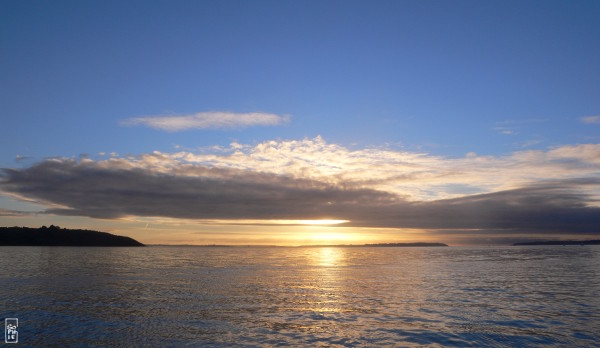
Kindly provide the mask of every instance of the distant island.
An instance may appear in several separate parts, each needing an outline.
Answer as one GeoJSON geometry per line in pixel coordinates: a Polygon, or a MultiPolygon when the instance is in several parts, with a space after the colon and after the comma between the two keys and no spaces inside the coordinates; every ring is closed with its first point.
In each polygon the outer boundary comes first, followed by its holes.
{"type": "Polygon", "coordinates": [[[373,247],[446,247],[449,245],[442,243],[433,243],[418,242],[414,243],[383,243],[369,244],[365,244],[362,246],[373,247]]]}
{"type": "Polygon", "coordinates": [[[104,232],[77,229],[73,230],[51,225],[50,227],[43,226],[39,228],[15,227],[0,227],[0,246],[100,246],[104,247],[121,246],[144,246],[143,244],[129,237],[115,235],[104,232]]]}
{"type": "Polygon", "coordinates": [[[364,244],[357,244],[359,245],[351,244],[325,245],[304,245],[301,247],[446,247],[449,245],[442,243],[434,243],[416,242],[414,243],[386,243],[364,244]]]}
{"type": "Polygon", "coordinates": [[[532,246],[543,245],[547,246],[560,245],[600,245],[600,240],[592,240],[582,241],[570,240],[568,241],[538,241],[528,242],[514,243],[513,246],[532,246]]]}

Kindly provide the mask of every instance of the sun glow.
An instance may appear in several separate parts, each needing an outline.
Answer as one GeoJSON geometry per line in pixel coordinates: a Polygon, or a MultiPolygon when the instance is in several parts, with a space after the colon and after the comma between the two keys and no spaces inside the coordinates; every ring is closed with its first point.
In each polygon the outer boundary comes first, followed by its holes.
{"type": "Polygon", "coordinates": [[[358,230],[335,226],[320,226],[317,224],[307,224],[303,227],[298,227],[303,231],[298,231],[295,233],[297,240],[300,245],[304,244],[311,245],[332,245],[355,244],[364,243],[364,236],[358,230]]]}
{"type": "Polygon", "coordinates": [[[347,242],[352,239],[347,235],[343,233],[332,233],[329,232],[325,233],[315,233],[310,236],[313,240],[325,242],[329,243],[333,242],[337,242],[339,243],[343,242],[347,242]]]}
{"type": "Polygon", "coordinates": [[[304,220],[294,219],[233,219],[229,220],[219,219],[206,219],[202,220],[194,220],[194,221],[206,224],[238,225],[286,225],[290,226],[299,225],[325,226],[330,225],[337,225],[347,223],[351,221],[349,220],[323,219],[304,220]]]}
{"type": "Polygon", "coordinates": [[[350,222],[350,220],[339,220],[324,219],[320,220],[292,220],[295,221],[301,225],[335,225],[350,222]]]}

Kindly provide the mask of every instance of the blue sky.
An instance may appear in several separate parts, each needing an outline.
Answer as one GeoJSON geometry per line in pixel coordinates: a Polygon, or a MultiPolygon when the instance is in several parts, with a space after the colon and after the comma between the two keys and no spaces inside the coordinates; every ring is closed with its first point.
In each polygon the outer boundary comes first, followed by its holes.
{"type": "MultiPolygon", "coordinates": [[[[524,151],[548,152],[560,147],[600,143],[600,20],[600,3],[596,1],[228,1],[72,1],[7,1],[0,3],[0,106],[0,167],[26,170],[50,157],[79,158],[82,153],[96,162],[109,157],[142,156],[157,151],[171,154],[182,150],[200,154],[216,146],[228,148],[231,143],[252,147],[268,141],[298,141],[320,137],[325,143],[352,151],[377,148],[430,156],[447,160],[475,155],[509,159],[524,151]],[[259,112],[283,119],[273,124],[167,131],[129,122],[144,117],[184,117],[201,113],[228,113],[233,116],[259,112]]],[[[469,189],[463,181],[447,183],[458,193],[493,193],[495,189],[480,183],[469,189]]],[[[592,149],[590,171],[572,174],[570,178],[594,177],[598,172],[592,149]]],[[[2,209],[12,209],[25,195],[20,191],[18,199],[4,197],[2,209]]],[[[417,195],[415,199],[447,198],[430,196],[417,195]]]]}

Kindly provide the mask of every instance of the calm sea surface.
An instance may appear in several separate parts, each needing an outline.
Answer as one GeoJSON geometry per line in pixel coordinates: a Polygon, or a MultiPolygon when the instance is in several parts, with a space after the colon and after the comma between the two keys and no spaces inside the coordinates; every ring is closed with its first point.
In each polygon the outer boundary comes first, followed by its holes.
{"type": "Polygon", "coordinates": [[[575,347],[600,346],[600,246],[398,248],[354,248],[158,247],[138,248],[0,247],[0,316],[19,318],[19,344],[35,346],[141,346],[243,346],[272,345],[313,346],[516,346],[520,347],[549,345],[575,347]]]}

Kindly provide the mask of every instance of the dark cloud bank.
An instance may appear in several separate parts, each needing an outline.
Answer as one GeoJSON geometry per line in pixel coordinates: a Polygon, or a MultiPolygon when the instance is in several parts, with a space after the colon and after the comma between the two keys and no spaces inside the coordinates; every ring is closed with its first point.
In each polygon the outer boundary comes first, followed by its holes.
{"type": "Polygon", "coordinates": [[[502,231],[506,233],[595,234],[600,233],[600,208],[590,206],[591,198],[580,190],[585,187],[600,185],[600,179],[585,179],[543,183],[518,189],[429,202],[410,202],[392,194],[365,188],[332,186],[318,181],[301,180],[270,174],[201,167],[195,167],[186,173],[202,173],[202,176],[165,174],[156,173],[149,170],[113,168],[96,163],[54,159],[45,161],[24,169],[2,169],[0,188],[4,191],[67,207],[47,209],[47,213],[109,219],[128,215],[199,219],[318,219],[322,218],[350,220],[348,226],[434,229],[439,230],[462,230],[502,231]]]}

